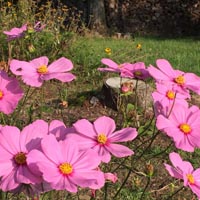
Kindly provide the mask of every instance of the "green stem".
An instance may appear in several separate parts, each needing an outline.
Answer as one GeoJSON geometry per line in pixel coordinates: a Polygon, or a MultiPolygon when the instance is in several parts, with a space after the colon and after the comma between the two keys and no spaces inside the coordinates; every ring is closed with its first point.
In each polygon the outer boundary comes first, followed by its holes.
{"type": "Polygon", "coordinates": [[[150,183],[150,179],[151,180],[149,176],[145,187],[140,198],[140,200],[142,200],[144,196],[145,192],[147,189],[150,183]]]}
{"type": "Polygon", "coordinates": [[[18,116],[22,109],[24,105],[27,100],[28,94],[30,90],[31,87],[29,86],[26,93],[22,103],[19,107],[17,111],[13,114],[12,119],[14,119],[13,123],[10,124],[13,125],[14,125],[16,121],[18,116]]]}
{"type": "Polygon", "coordinates": [[[173,196],[174,196],[184,188],[184,186],[183,186],[180,188],[167,198],[166,200],[171,200],[173,196]]]}
{"type": "Polygon", "coordinates": [[[132,170],[130,169],[128,172],[128,173],[123,182],[119,189],[117,191],[113,198],[113,199],[117,199],[116,198],[126,183],[128,179],[131,174],[132,170]]]}
{"type": "Polygon", "coordinates": [[[1,111],[1,117],[4,125],[6,125],[6,121],[5,120],[4,115],[1,111]]]}

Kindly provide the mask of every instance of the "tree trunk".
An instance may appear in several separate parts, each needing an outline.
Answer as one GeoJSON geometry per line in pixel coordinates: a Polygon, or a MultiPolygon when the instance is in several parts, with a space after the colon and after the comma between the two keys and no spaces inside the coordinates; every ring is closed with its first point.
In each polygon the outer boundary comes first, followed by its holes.
{"type": "Polygon", "coordinates": [[[91,18],[90,17],[90,22],[89,27],[93,30],[94,30],[100,34],[105,34],[107,31],[107,25],[106,20],[105,7],[104,0],[88,0],[89,6],[89,14],[91,18]]]}

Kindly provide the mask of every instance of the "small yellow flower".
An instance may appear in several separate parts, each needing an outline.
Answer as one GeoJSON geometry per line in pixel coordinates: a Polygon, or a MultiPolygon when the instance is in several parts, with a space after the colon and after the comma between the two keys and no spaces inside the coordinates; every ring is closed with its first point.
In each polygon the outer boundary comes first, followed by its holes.
{"type": "Polygon", "coordinates": [[[139,42],[139,44],[137,44],[136,48],[140,50],[141,48],[142,50],[142,46],[139,42]]]}
{"type": "Polygon", "coordinates": [[[10,7],[12,6],[12,3],[11,2],[7,2],[7,6],[10,7]]]}
{"type": "Polygon", "coordinates": [[[105,52],[109,55],[111,55],[111,48],[105,48],[105,52]]]}

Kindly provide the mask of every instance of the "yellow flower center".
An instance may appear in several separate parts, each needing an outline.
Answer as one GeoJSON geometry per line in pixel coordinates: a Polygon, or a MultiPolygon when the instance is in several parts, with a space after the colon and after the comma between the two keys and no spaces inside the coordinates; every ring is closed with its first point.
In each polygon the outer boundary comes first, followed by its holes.
{"type": "Polygon", "coordinates": [[[138,70],[139,71],[135,71],[134,74],[134,75],[138,76],[142,76],[142,72],[138,70]]]}
{"type": "Polygon", "coordinates": [[[59,168],[60,172],[64,175],[68,175],[72,173],[73,169],[72,165],[68,163],[63,163],[61,164],[60,164],[58,168],[59,168]]]}
{"type": "Polygon", "coordinates": [[[189,134],[191,132],[191,128],[188,124],[184,123],[179,126],[179,127],[182,132],[186,134],[189,134]]]}
{"type": "Polygon", "coordinates": [[[175,94],[172,90],[168,90],[170,91],[167,91],[166,96],[169,97],[167,98],[171,100],[175,98],[175,94]]]}
{"type": "Polygon", "coordinates": [[[185,83],[185,79],[183,75],[179,75],[181,76],[176,77],[174,81],[179,85],[183,85],[185,83]]]}
{"type": "Polygon", "coordinates": [[[22,152],[20,152],[14,156],[14,158],[15,162],[19,165],[23,165],[26,164],[26,154],[22,152]]]}
{"type": "Polygon", "coordinates": [[[46,65],[43,65],[41,66],[37,69],[37,72],[40,74],[46,74],[48,71],[48,69],[46,65]]]}
{"type": "Polygon", "coordinates": [[[2,91],[0,89],[0,101],[2,99],[4,95],[2,91]]]}
{"type": "Polygon", "coordinates": [[[107,138],[105,134],[99,134],[97,138],[98,143],[102,144],[106,144],[107,140],[107,138]]]}
{"type": "Polygon", "coordinates": [[[186,175],[188,180],[188,181],[190,184],[194,184],[195,182],[194,178],[192,174],[188,174],[186,175]]]}

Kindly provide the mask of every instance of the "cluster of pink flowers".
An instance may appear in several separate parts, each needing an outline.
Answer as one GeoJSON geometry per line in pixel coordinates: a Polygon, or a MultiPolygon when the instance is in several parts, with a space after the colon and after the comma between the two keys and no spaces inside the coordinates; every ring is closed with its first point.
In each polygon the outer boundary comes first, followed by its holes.
{"type": "MultiPolygon", "coordinates": [[[[195,148],[200,148],[200,136],[199,132],[200,128],[200,110],[196,105],[190,106],[188,100],[191,98],[190,91],[200,94],[200,77],[192,73],[186,73],[182,71],[173,69],[170,63],[164,59],[158,59],[156,62],[157,68],[151,65],[146,68],[144,63],[138,62],[133,64],[129,63],[118,64],[110,59],[104,58],[101,62],[109,67],[103,68],[99,68],[97,70],[118,73],[122,77],[133,78],[143,80],[147,78],[152,77],[155,81],[156,90],[152,94],[156,119],[156,123],[157,129],[163,132],[173,140],[177,149],[189,152],[194,152],[195,148]]],[[[184,180],[184,186],[189,186],[194,193],[200,198],[200,167],[195,171],[190,163],[181,159],[179,155],[175,153],[170,153],[170,159],[174,167],[165,164],[166,169],[169,171],[170,175],[176,178],[184,180]]]]}
{"type": "Polygon", "coordinates": [[[190,89],[200,95],[200,77],[199,77],[192,73],[185,73],[179,70],[174,70],[168,61],[160,58],[157,62],[158,69],[152,66],[149,67],[148,70],[150,74],[156,81],[156,91],[152,93],[153,98],[155,105],[157,120],[156,124],[158,129],[164,131],[167,135],[173,139],[177,148],[185,151],[193,152],[196,147],[199,148],[200,146],[200,136],[198,133],[200,126],[200,109],[196,106],[192,106],[190,107],[187,101],[190,97],[190,89]]]}
{"type": "Polygon", "coordinates": [[[120,142],[133,140],[137,136],[137,132],[135,128],[126,128],[115,132],[115,121],[108,117],[102,116],[97,119],[93,124],[84,119],[80,120],[73,124],[73,127],[67,128],[64,123],[58,120],[54,120],[49,124],[42,120],[37,120],[25,127],[20,131],[16,126],[0,126],[0,175],[1,179],[0,183],[0,187],[3,191],[18,192],[25,192],[29,191],[28,195],[37,195],[42,192],[48,191],[53,189],[58,190],[65,190],[76,193],[78,187],[89,188],[93,191],[103,187],[106,179],[116,182],[117,178],[115,174],[109,173],[104,173],[99,169],[101,162],[109,162],[111,154],[117,157],[123,157],[133,155],[132,151],[123,145],[115,144],[115,142],[120,142]]]}
{"type": "MultiPolygon", "coordinates": [[[[196,105],[190,106],[188,102],[190,98],[190,90],[195,93],[200,94],[200,77],[192,73],[186,73],[182,71],[178,70],[174,70],[168,61],[164,59],[160,59],[156,61],[157,67],[151,66],[148,67],[149,74],[155,79],[156,83],[156,91],[151,94],[153,98],[156,117],[156,124],[157,128],[163,132],[173,140],[176,148],[185,151],[190,152],[194,152],[195,148],[200,148],[200,136],[199,132],[200,128],[200,110],[196,105]]],[[[165,166],[171,176],[180,179],[184,180],[184,186],[189,186],[194,193],[200,198],[200,168],[194,170],[191,164],[187,161],[183,161],[177,153],[170,153],[170,159],[173,165],[171,166],[165,163],[165,166]]]]}

